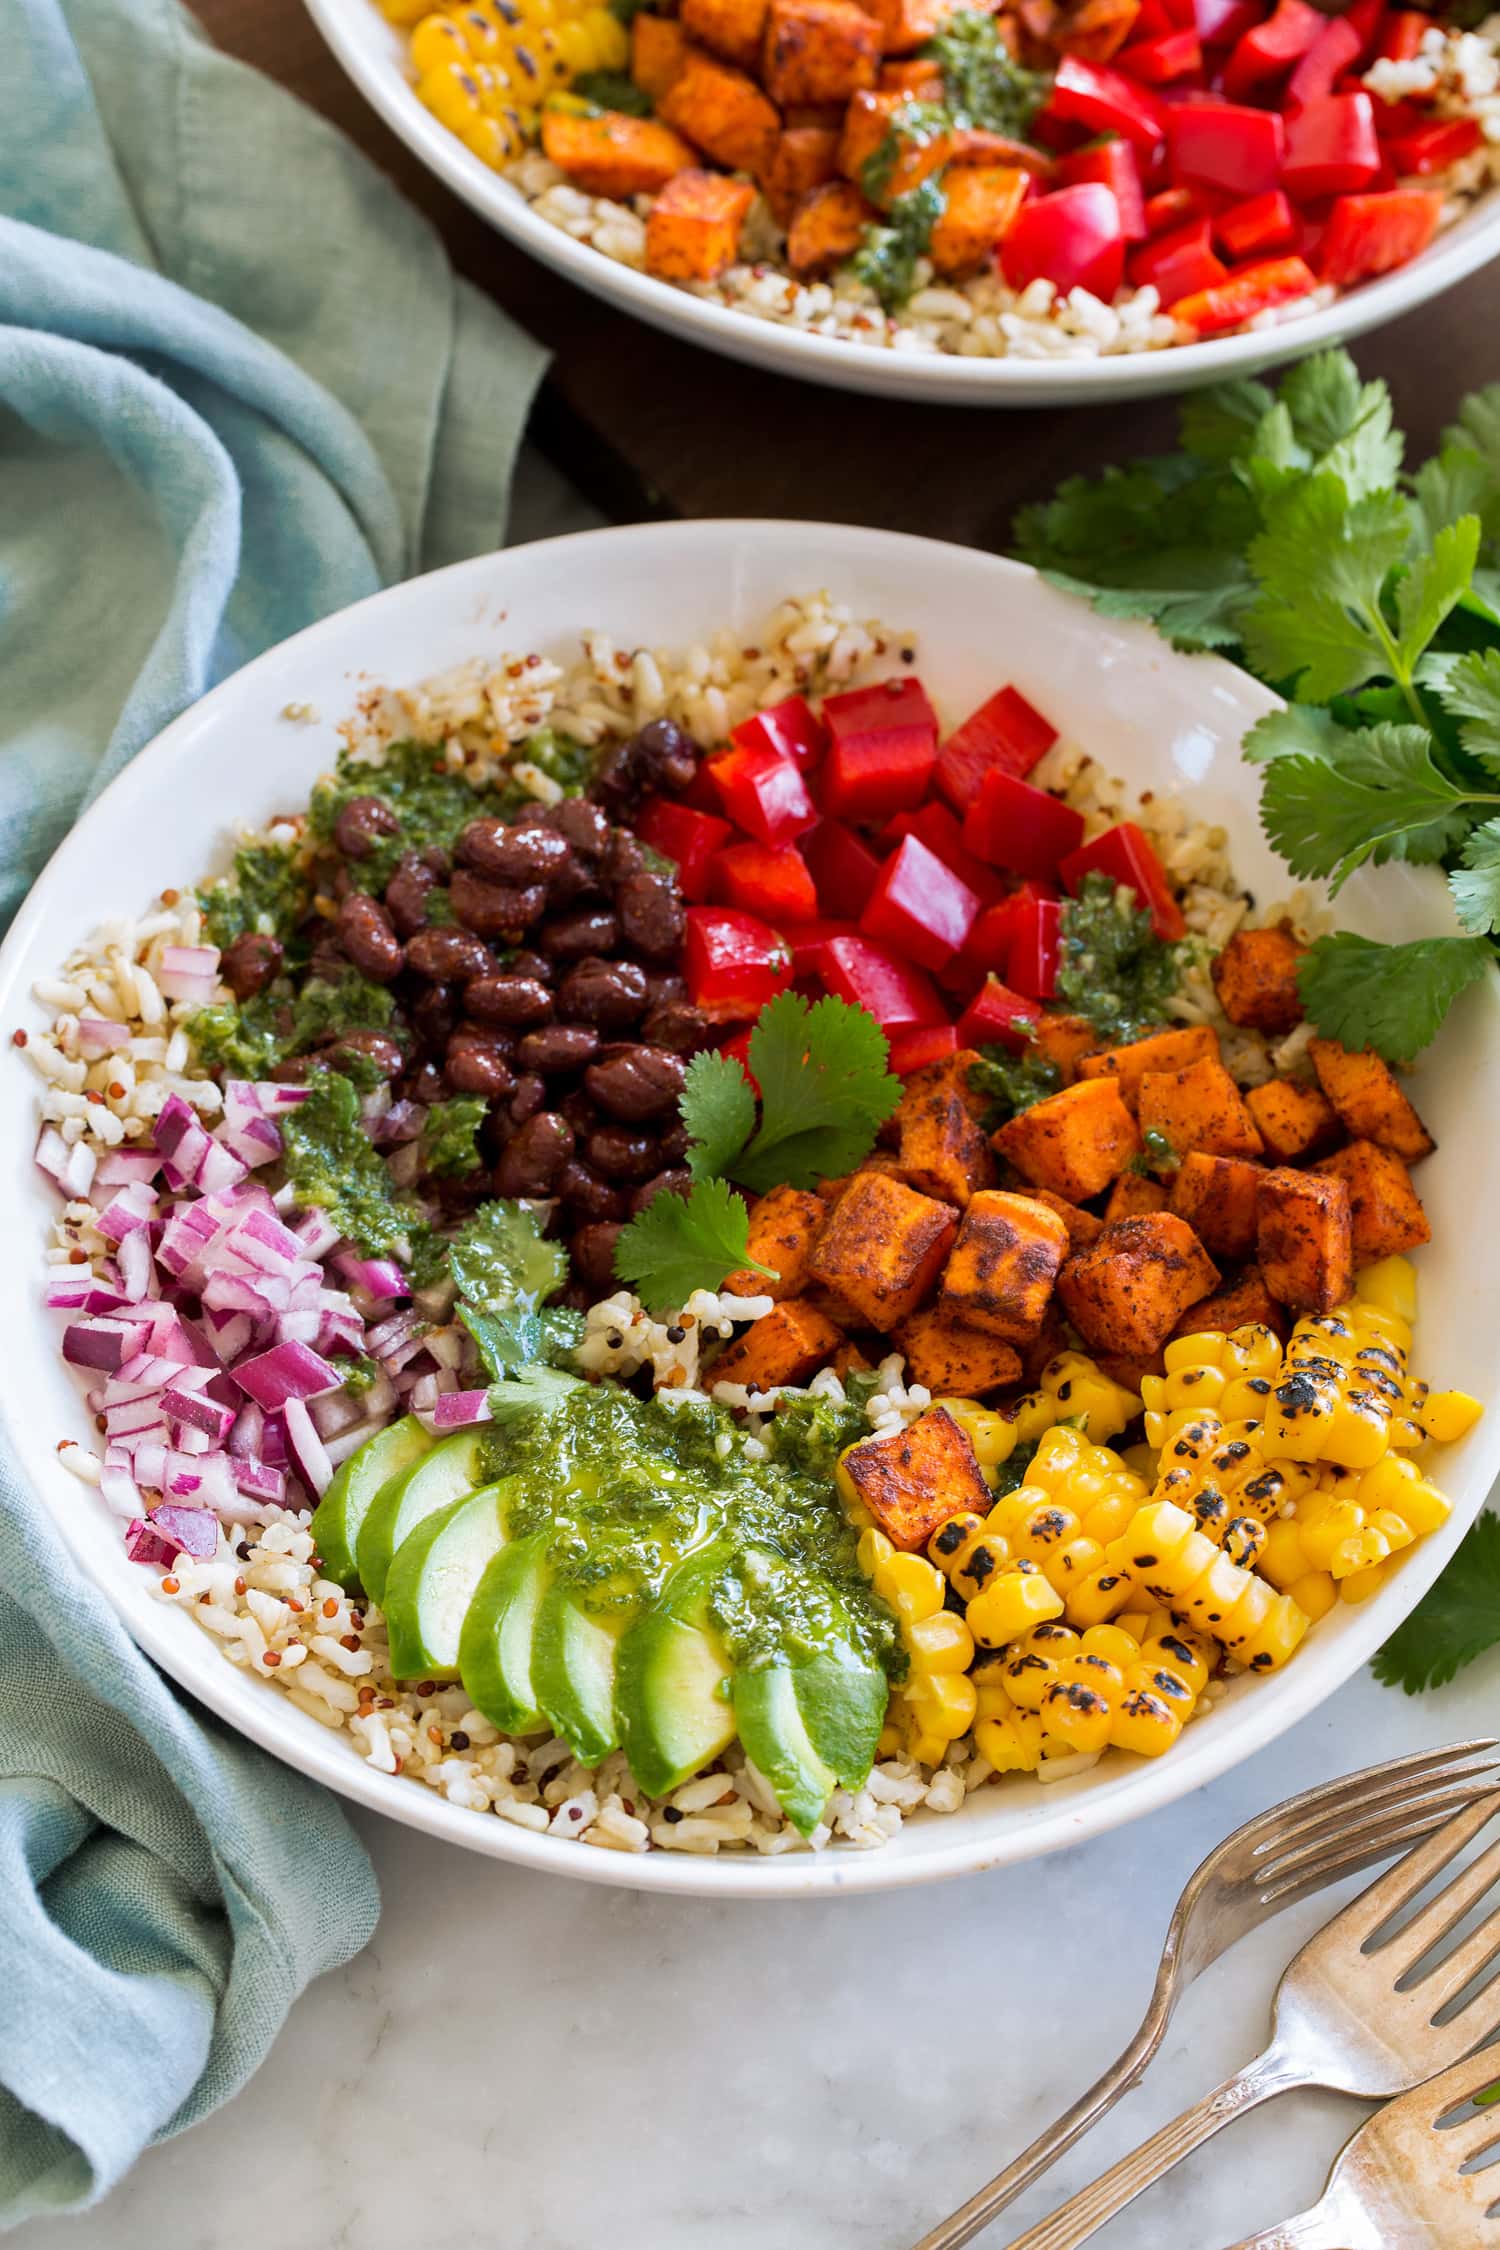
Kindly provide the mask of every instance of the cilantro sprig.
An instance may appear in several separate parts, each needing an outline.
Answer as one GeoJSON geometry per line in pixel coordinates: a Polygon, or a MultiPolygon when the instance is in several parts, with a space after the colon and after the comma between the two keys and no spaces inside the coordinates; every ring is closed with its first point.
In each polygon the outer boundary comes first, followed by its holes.
{"type": "Polygon", "coordinates": [[[1377,1655],[1373,1663],[1377,1680],[1413,1694],[1449,1683],[1459,1671],[1500,1642],[1500,1516],[1490,1513],[1480,1516],[1444,1572],[1377,1655]]]}
{"type": "Polygon", "coordinates": [[[1268,838],[1298,877],[1328,879],[1335,891],[1357,867],[1400,859],[1444,868],[1460,935],[1385,946],[1344,933],[1315,943],[1299,978],[1310,1016],[1322,1033],[1405,1062],[1433,1037],[1456,997],[1485,971],[1500,933],[1500,383],[1467,399],[1434,457],[1408,473],[1386,385],[1362,381],[1347,353],[1331,352],[1301,363],[1276,388],[1241,380],[1192,396],[1182,408],[1178,451],[1063,484],[1050,502],[1024,509],[1015,522],[1018,552],[1105,613],[1149,618],[1181,649],[1225,652],[1290,700],[1247,735],[1245,755],[1263,767],[1262,818],[1268,838]]]}
{"type": "Polygon", "coordinates": [[[889,1073],[886,1037],[866,1011],[829,996],[812,1004],[788,991],[766,1004],[748,1042],[749,1077],[737,1060],[717,1053],[700,1054],[688,1067],[679,1108],[690,1139],[685,1161],[694,1183],[686,1196],[662,1192],[624,1228],[615,1248],[616,1273],[654,1309],[677,1309],[698,1289],[715,1289],[728,1273],[744,1268],[778,1278],[749,1256],[747,1209],[735,1185],[759,1195],[780,1184],[805,1189],[854,1169],[873,1146],[875,1135],[900,1098],[900,1082],[889,1073]]]}

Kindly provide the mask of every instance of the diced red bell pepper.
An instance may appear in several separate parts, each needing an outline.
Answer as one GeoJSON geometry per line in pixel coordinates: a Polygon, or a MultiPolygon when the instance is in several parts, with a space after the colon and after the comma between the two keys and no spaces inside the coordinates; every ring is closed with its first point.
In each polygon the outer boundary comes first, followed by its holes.
{"type": "Polygon", "coordinates": [[[823,726],[803,696],[794,695],[755,714],[731,730],[731,742],[749,748],[771,748],[806,769],[820,761],[828,740],[823,726]]]}
{"type": "Polygon", "coordinates": [[[825,818],[799,845],[816,886],[821,912],[857,921],[879,877],[882,858],[842,822],[825,818]]]}
{"type": "Polygon", "coordinates": [[[1358,67],[1363,68],[1373,59],[1377,40],[1386,18],[1385,0],[1353,0],[1353,4],[1345,10],[1343,18],[1358,34],[1360,42],[1356,60],[1358,67]]]}
{"type": "Polygon", "coordinates": [[[1436,120],[1388,140],[1386,146],[1398,177],[1424,177],[1443,172],[1469,155],[1483,143],[1483,132],[1478,122],[1470,117],[1446,120],[1436,120]]]}
{"type": "Polygon", "coordinates": [[[1395,9],[1387,16],[1376,45],[1378,58],[1405,62],[1415,59],[1427,31],[1435,27],[1435,18],[1424,12],[1406,9],[1395,9]]]}
{"type": "Polygon", "coordinates": [[[725,1042],[717,1051],[726,1058],[738,1062],[757,1099],[761,1099],[761,1087],[750,1067],[749,1058],[749,1047],[753,1026],[747,1026],[725,1042]]]}
{"type": "MultiPolygon", "coordinates": [[[[1139,11],[1131,28],[1133,35],[1139,39],[1150,39],[1177,28],[1183,28],[1165,4],[1165,0],[1141,0],[1139,11]]],[[[1192,24],[1191,4],[1189,0],[1188,23],[1192,24]]]]}
{"type": "Polygon", "coordinates": [[[1057,730],[1011,685],[993,695],[958,728],[941,749],[935,775],[936,786],[960,815],[966,810],[986,774],[993,767],[1024,779],[1057,739],[1057,730]]]}
{"type": "Polygon", "coordinates": [[[735,746],[710,762],[709,771],[719,790],[724,808],[736,826],[765,845],[789,841],[817,823],[818,812],[798,764],[764,742],[735,746]]]}
{"type": "Polygon", "coordinates": [[[912,1025],[929,1026],[948,1021],[948,1010],[927,975],[882,945],[863,935],[829,938],[823,946],[823,978],[830,994],[866,1009],[884,1031],[912,1025]]]}
{"type": "Polygon", "coordinates": [[[1261,21],[1263,11],[1259,0],[1194,0],[1194,18],[1201,42],[1205,46],[1230,47],[1261,21]]]}
{"type": "Polygon", "coordinates": [[[1333,203],[1319,249],[1318,270],[1324,280],[1344,288],[1404,264],[1427,247],[1438,229],[1444,199],[1440,190],[1400,189],[1341,197],[1333,203]]]}
{"type": "Polygon", "coordinates": [[[947,805],[933,799],[916,811],[897,814],[882,832],[880,840],[894,849],[906,835],[914,835],[976,895],[982,909],[1006,896],[1006,884],[996,871],[977,859],[963,843],[961,824],[947,805]]]}
{"type": "MultiPolygon", "coordinates": [[[[1141,240],[1146,236],[1145,202],[1139,165],[1135,151],[1129,142],[1117,135],[1095,141],[1061,160],[1057,170],[1058,185],[1075,185],[1096,182],[1109,187],[1120,209],[1122,232],[1127,242],[1141,240]]],[[[943,786],[941,760],[937,786],[943,786]]],[[[1001,696],[1016,694],[1012,689],[1001,690],[1001,696]]]]}
{"type": "Polygon", "coordinates": [[[813,880],[795,844],[768,845],[749,839],[721,850],[713,868],[712,890],[715,899],[766,919],[779,929],[787,924],[812,920],[817,916],[818,902],[813,880]]]}
{"type": "Polygon", "coordinates": [[[1145,210],[1148,237],[1152,238],[1171,231],[1204,214],[1202,200],[1194,189],[1184,186],[1174,186],[1162,190],[1147,199],[1145,210]]]}
{"type": "Polygon", "coordinates": [[[1300,239],[1301,224],[1287,196],[1279,188],[1231,206],[1216,217],[1212,229],[1225,252],[1236,261],[1262,257],[1296,246],[1300,239]]]}
{"type": "Polygon", "coordinates": [[[1014,893],[994,905],[983,910],[976,919],[963,948],[961,959],[981,973],[997,973],[1004,970],[1008,961],[1010,945],[1016,922],[1016,899],[1019,894],[1014,893]]]}
{"type": "Polygon", "coordinates": [[[1107,303],[1116,295],[1123,277],[1125,240],[1120,208],[1111,190],[1099,183],[1082,183],[1039,196],[1023,205],[996,248],[996,262],[1006,282],[1018,292],[1039,278],[1051,281],[1060,296],[1078,287],[1107,303]]]}
{"type": "Polygon", "coordinates": [[[1262,193],[1279,185],[1285,135],[1283,123],[1278,114],[1234,103],[1192,103],[1171,110],[1167,127],[1170,160],[1174,176],[1181,184],[1220,189],[1238,199],[1262,193]]]}
{"type": "Polygon", "coordinates": [[[1118,70],[1064,55],[1058,64],[1048,107],[1054,117],[1086,128],[1090,133],[1118,132],[1144,156],[1152,156],[1163,140],[1162,111],[1153,96],[1118,70]]]}
{"type": "Polygon", "coordinates": [[[1393,102],[1379,102],[1376,107],[1376,119],[1377,131],[1383,141],[1398,139],[1425,127],[1431,122],[1430,112],[1414,101],[1403,99],[1393,102]]]}
{"type": "Polygon", "coordinates": [[[1359,27],[1348,16],[1328,18],[1318,38],[1297,63],[1288,86],[1287,100],[1290,105],[1299,105],[1328,96],[1337,82],[1356,62],[1362,50],[1363,38],[1359,27]]]}
{"type": "Polygon", "coordinates": [[[762,920],[741,910],[693,905],[687,909],[683,967],[691,1001],[716,1020],[733,1021],[755,1016],[766,1002],[790,983],[791,954],[784,940],[762,920]]]}
{"type": "Polygon", "coordinates": [[[1214,286],[1226,277],[1227,269],[1212,248],[1210,220],[1203,218],[1152,240],[1137,250],[1130,261],[1130,279],[1133,287],[1155,286],[1163,309],[1169,309],[1181,298],[1214,286]]]}
{"type": "Polygon", "coordinates": [[[675,792],[676,802],[718,818],[723,812],[722,797],[711,775],[711,760],[704,759],[699,762],[687,787],[675,792]]]}
{"type": "Polygon", "coordinates": [[[677,865],[680,891],[688,902],[699,902],[707,896],[712,858],[734,833],[729,823],[713,814],[701,812],[674,799],[658,798],[646,802],[635,823],[640,841],[677,865]]]}
{"type": "Polygon", "coordinates": [[[889,1069],[897,1076],[904,1077],[956,1053],[959,1045],[956,1026],[950,1023],[912,1028],[894,1031],[889,1040],[889,1069]]]}
{"type": "Polygon", "coordinates": [[[960,1018],[957,1026],[958,1044],[965,1048],[1001,1044],[1018,1053],[1027,1043],[1039,1014],[1036,1002],[1009,989],[996,977],[990,977],[960,1018]]]}
{"type": "Polygon", "coordinates": [[[1055,996],[1061,957],[1061,902],[1032,897],[1022,904],[1013,934],[1006,972],[1008,984],[1013,991],[1042,1001],[1055,996]]]}
{"type": "Polygon", "coordinates": [[[785,933],[792,957],[793,982],[799,985],[821,984],[824,964],[823,948],[830,937],[857,935],[857,925],[850,920],[839,918],[818,918],[794,925],[785,933]]]}
{"type": "Polygon", "coordinates": [[[1108,830],[1071,855],[1059,870],[1070,893],[1077,894],[1088,874],[1098,872],[1133,890],[1142,908],[1150,913],[1155,936],[1171,943],[1186,933],[1186,924],[1155,850],[1137,824],[1126,821],[1108,830]]]}
{"type": "Polygon", "coordinates": [[[939,969],[960,950],[979,912],[980,902],[971,889],[915,835],[907,835],[887,862],[860,922],[863,934],[890,945],[925,968],[939,969]]]}
{"type": "Polygon", "coordinates": [[[1356,192],[1372,184],[1380,174],[1381,156],[1371,96],[1362,90],[1311,101],[1288,116],[1282,179],[1287,193],[1298,202],[1310,202],[1334,195],[1356,192]]]}
{"type": "Polygon", "coordinates": [[[1216,335],[1240,326],[1261,311],[1308,295],[1316,286],[1316,277],[1301,256],[1291,256],[1262,262],[1234,271],[1224,282],[1193,297],[1182,299],[1173,309],[1173,317],[1200,338],[1216,335]]]}
{"type": "Polygon", "coordinates": [[[937,717],[919,681],[908,675],[824,699],[821,715],[831,741],[820,785],[824,811],[858,822],[883,820],[904,807],[919,805],[926,795],[937,757],[937,717]]]}
{"type": "Polygon", "coordinates": [[[1174,30],[1150,39],[1139,40],[1122,50],[1117,59],[1121,71],[1151,86],[1172,84],[1203,75],[1203,53],[1196,28],[1174,30]]]}
{"type": "Polygon", "coordinates": [[[1232,101],[1269,86],[1285,74],[1314,46],[1330,19],[1307,0],[1280,0],[1269,16],[1239,37],[1224,71],[1224,90],[1232,101]]]}
{"type": "Polygon", "coordinates": [[[1023,875],[1051,878],[1063,858],[1083,841],[1084,816],[1058,798],[995,768],[986,777],[965,818],[964,841],[981,859],[1023,875]]]}

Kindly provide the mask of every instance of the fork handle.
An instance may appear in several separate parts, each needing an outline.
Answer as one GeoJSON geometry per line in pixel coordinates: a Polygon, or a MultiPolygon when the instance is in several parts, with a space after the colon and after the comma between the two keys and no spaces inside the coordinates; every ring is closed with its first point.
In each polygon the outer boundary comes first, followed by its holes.
{"type": "Polygon", "coordinates": [[[1015,2240],[1010,2250],[1075,2250],[1126,2206],[1232,2120],[1301,2081],[1300,2075],[1274,2048],[1176,2118],[1037,2225],[1015,2240]]]}

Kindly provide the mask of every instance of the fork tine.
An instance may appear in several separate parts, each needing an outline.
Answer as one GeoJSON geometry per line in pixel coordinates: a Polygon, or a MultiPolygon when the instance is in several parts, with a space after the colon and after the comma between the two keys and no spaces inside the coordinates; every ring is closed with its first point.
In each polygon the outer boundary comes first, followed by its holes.
{"type": "MultiPolygon", "coordinates": [[[[1456,2168],[1469,2163],[1500,2141],[1500,2107],[1487,2106],[1443,2131],[1442,2142],[1445,2152],[1450,2151],[1456,2168]]],[[[1491,2056],[1489,2084],[1500,2074],[1500,2057],[1491,2056]]],[[[1500,2179],[1491,2184],[1500,2191],[1500,2179]]],[[[1487,2087],[1481,2086],[1476,2090],[1483,2093],[1487,2087]]]]}
{"type": "Polygon", "coordinates": [[[1274,1830],[1257,1850],[1278,1866],[1287,1852],[1307,1848],[1317,1836],[1343,1834],[1353,1816],[1370,1816],[1412,1800],[1424,1787],[1478,1781],[1496,1772],[1499,1743],[1483,1738],[1435,1752],[1418,1752],[1375,1769],[1343,1786],[1315,1788],[1276,1810],[1274,1830]]]}
{"type": "Polygon", "coordinates": [[[1455,1813],[1494,1792],[1494,1778],[1488,1777],[1482,1782],[1456,1786],[1391,1805],[1368,1815],[1353,1826],[1341,1824],[1265,1869],[1258,1879],[1263,1896],[1283,1897],[1289,1885],[1315,1869],[1321,1882],[1331,1879],[1326,1870],[1367,1864],[1376,1857],[1422,1839],[1455,1813]]]}
{"type": "MultiPolygon", "coordinates": [[[[1500,1839],[1490,1845],[1380,1950],[1403,1955],[1407,1969],[1414,1968],[1430,1949],[1441,1941],[1500,1879],[1500,1839]]],[[[1490,1814],[1500,1810],[1500,1793],[1490,1799],[1490,1814]]],[[[1482,1822],[1471,1832],[1478,1834],[1482,1822]]]]}
{"type": "Polygon", "coordinates": [[[1334,1925],[1345,1937],[1355,1937],[1363,1944],[1406,1904],[1474,1838],[1500,1810],[1500,1791],[1489,1793],[1450,1819],[1421,1845],[1407,1853],[1400,1861],[1344,1909],[1334,1925]]]}
{"type": "MultiPolygon", "coordinates": [[[[1430,2000],[1434,2017],[1500,1957],[1500,1908],[1497,1908],[1458,1946],[1421,1979],[1414,1989],[1424,2001],[1430,2000]]],[[[1490,1995],[1491,1985],[1487,1983],[1465,2006],[1471,2007],[1490,1995]]]]}

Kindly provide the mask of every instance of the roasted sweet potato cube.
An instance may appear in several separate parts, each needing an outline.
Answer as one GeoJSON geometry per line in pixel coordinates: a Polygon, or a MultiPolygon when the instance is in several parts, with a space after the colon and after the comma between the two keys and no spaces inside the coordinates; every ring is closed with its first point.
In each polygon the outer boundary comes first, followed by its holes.
{"type": "Polygon", "coordinates": [[[1404,1163],[1391,1151],[1370,1140],[1355,1140],[1314,1167],[1319,1174],[1344,1180],[1349,1196],[1353,1256],[1357,1266],[1407,1252],[1431,1240],[1431,1227],[1404,1163]]]}
{"type": "Polygon", "coordinates": [[[990,1189],[973,1197],[965,1211],[942,1278],[938,1303],[945,1316],[1016,1344],[1036,1335],[1068,1249],[1068,1230],[1056,1211],[1028,1197],[990,1189]]]}
{"type": "Polygon", "coordinates": [[[1096,1214],[1074,1204],[1046,1189],[1034,1188],[1028,1190],[1028,1198],[1044,1204],[1061,1218],[1068,1232],[1070,1250],[1077,1250],[1096,1240],[1105,1222],[1096,1214]]]}
{"type": "Polygon", "coordinates": [[[681,0],[679,18],[686,34],[723,59],[749,73],[757,72],[770,0],[681,0]]]}
{"type": "Polygon", "coordinates": [[[959,1050],[919,1069],[905,1080],[903,1103],[896,1114],[902,1116],[908,1099],[940,1089],[957,1094],[976,1121],[982,1122],[990,1106],[990,1096],[976,1089],[971,1082],[971,1072],[981,1058],[974,1048],[959,1050]]]}
{"type": "Polygon", "coordinates": [[[777,1273],[775,1282],[748,1267],[730,1275],[721,1286],[725,1292],[745,1296],[771,1295],[779,1299],[801,1295],[812,1244],[826,1216],[826,1207],[819,1195],[782,1185],[767,1192],[753,1207],[748,1225],[750,1257],[777,1273]]]}
{"type": "Polygon", "coordinates": [[[1309,1056],[1326,1095],[1352,1138],[1373,1140],[1411,1164],[1432,1152],[1436,1144],[1384,1059],[1372,1051],[1350,1051],[1334,1040],[1312,1039],[1309,1056]]]}
{"type": "Polygon", "coordinates": [[[861,1501],[893,1544],[904,1551],[919,1552],[942,1523],[951,1516],[967,1510],[985,1514],[993,1501],[966,1433],[946,1409],[934,1406],[896,1434],[862,1440],[846,1450],[839,1463],[839,1479],[849,1497],[861,1501]]]}
{"type": "Polygon", "coordinates": [[[862,1324],[888,1334],[912,1314],[932,1290],[955,1236],[955,1214],[947,1205],[926,1196],[879,1170],[860,1170],[828,1213],[807,1264],[810,1281],[832,1290],[857,1310],[862,1324]]]}
{"type": "Polygon", "coordinates": [[[1079,1079],[1114,1078],[1127,1107],[1135,1112],[1140,1083],[1145,1074],[1176,1071],[1202,1059],[1219,1059],[1218,1034],[1208,1025],[1193,1025],[1156,1033],[1135,1041],[1081,1057],[1076,1066],[1079,1079]]]}
{"type": "Polygon", "coordinates": [[[787,258],[792,271],[801,277],[820,273],[847,260],[859,246],[866,225],[878,216],[856,186],[846,180],[832,180],[812,190],[799,204],[787,232],[787,258]]]}
{"type": "Polygon", "coordinates": [[[832,1356],[844,1340],[839,1327],[804,1301],[793,1299],[780,1303],[730,1343],[705,1376],[711,1386],[721,1383],[741,1385],[759,1394],[780,1385],[803,1386],[832,1356]]]}
{"type": "Polygon", "coordinates": [[[1284,1340],[1291,1330],[1287,1311],[1270,1294],[1258,1267],[1250,1264],[1232,1282],[1191,1306],[1180,1318],[1169,1341],[1190,1335],[1212,1332],[1228,1332],[1251,1323],[1269,1327],[1284,1340]]]}
{"type": "Polygon", "coordinates": [[[867,163],[882,147],[892,130],[894,122],[910,106],[910,97],[901,91],[879,92],[867,89],[856,93],[850,101],[845,114],[837,156],[838,171],[846,178],[862,186],[867,163]]]}
{"type": "Polygon", "coordinates": [[[846,1340],[836,1350],[829,1364],[833,1372],[842,1380],[851,1373],[871,1371],[871,1362],[857,1343],[846,1340]]]}
{"type": "Polygon", "coordinates": [[[1023,1382],[1028,1389],[1036,1389],[1048,1364],[1070,1346],[1071,1340],[1055,1292],[1049,1302],[1040,1327],[1034,1336],[1017,1347],[1021,1357],[1023,1382]]]}
{"type": "Polygon", "coordinates": [[[840,102],[874,86],[880,58],[881,40],[879,25],[853,0],[771,0],[763,47],[762,72],[770,96],[777,104],[840,102]]]}
{"type": "Polygon", "coordinates": [[[877,23],[880,29],[882,51],[887,55],[911,54],[935,34],[963,4],[963,0],[861,0],[861,4],[877,23]]]}
{"type": "Polygon", "coordinates": [[[1186,1157],[1174,1178],[1170,1208],[1187,1221],[1212,1256],[1237,1263],[1253,1255],[1257,1236],[1257,1197],[1262,1168],[1244,1159],[1193,1152],[1186,1157]]]}
{"type": "Polygon", "coordinates": [[[1095,1244],[1068,1260],[1058,1281],[1058,1291],[1064,1311],[1092,1351],[1130,1361],[1146,1361],[1155,1354],[1188,1306],[1207,1296],[1219,1282],[1219,1271],[1189,1225],[1172,1212],[1162,1212],[1108,1223],[1095,1244]]]}
{"type": "Polygon", "coordinates": [[[1341,1130],[1337,1114],[1320,1087],[1300,1080],[1276,1079],[1246,1091],[1245,1102],[1264,1142],[1267,1155],[1277,1163],[1292,1164],[1329,1148],[1339,1139],[1341,1130]]]}
{"type": "Polygon", "coordinates": [[[769,165],[781,123],[775,107],[751,78],[689,45],[678,74],[658,101],[659,116],[727,170],[743,170],[759,177],[769,165]]]}
{"type": "Polygon", "coordinates": [[[1142,1135],[1159,1134],[1179,1158],[1196,1151],[1225,1156],[1250,1156],[1262,1154],[1263,1142],[1238,1087],[1220,1061],[1204,1058],[1181,1069],[1146,1074],[1139,1083],[1136,1114],[1142,1135]]]}
{"type": "Polygon", "coordinates": [[[897,1332],[894,1341],[906,1358],[907,1381],[922,1384],[934,1393],[973,1398],[1020,1381],[1022,1360],[1012,1345],[992,1335],[953,1320],[938,1305],[920,1308],[897,1332]]]}
{"type": "Polygon", "coordinates": [[[680,71],[687,49],[686,33],[677,19],[641,12],[634,16],[631,27],[631,75],[635,84],[654,101],[664,93],[680,71]]]}
{"type": "Polygon", "coordinates": [[[877,91],[901,91],[913,100],[941,103],[946,95],[940,66],[934,61],[922,59],[883,62],[877,78],[877,91]]]}
{"type": "Polygon", "coordinates": [[[1030,1039],[1030,1046],[1061,1069],[1066,1082],[1071,1082],[1083,1057],[1094,1052],[1098,1046],[1098,1033],[1084,1017],[1068,1014],[1050,1014],[1040,1013],[1030,1039]]]}
{"type": "Polygon", "coordinates": [[[1278,1167],[1263,1174],[1259,1185],[1257,1261],[1268,1290],[1278,1302],[1297,1312],[1329,1310],[1349,1297],[1353,1278],[1350,1197],[1344,1180],[1278,1167]]]}
{"type": "MultiPolygon", "coordinates": [[[[859,1168],[860,1172],[884,1172],[895,1179],[901,1175],[900,1158],[894,1150],[877,1149],[870,1154],[859,1168]]],[[[858,1174],[851,1173],[821,1181],[815,1191],[826,1204],[835,1204],[858,1174]]]]}
{"type": "Polygon", "coordinates": [[[1059,47],[1064,52],[1090,62],[1106,62],[1116,55],[1128,38],[1141,10],[1141,0],[1082,0],[1082,4],[1069,10],[1058,40],[1059,47]]]}
{"type": "Polygon", "coordinates": [[[976,271],[987,263],[998,240],[1005,234],[1026,196],[1029,184],[1028,175],[1014,166],[951,164],[943,181],[945,205],[933,228],[928,249],[936,273],[947,278],[976,271]]]}
{"type": "Polygon", "coordinates": [[[780,135],[762,186],[773,214],[783,227],[789,224],[798,204],[811,190],[836,177],[839,136],[837,129],[818,127],[786,128],[780,135]]]}
{"type": "Polygon", "coordinates": [[[664,122],[611,112],[585,116],[570,111],[545,109],[542,118],[542,143],[545,154],[583,191],[621,201],[639,193],[658,193],[675,174],[694,162],[693,150],[664,122]]]}
{"type": "Polygon", "coordinates": [[[993,1135],[994,1146],[1030,1183],[1047,1188],[1071,1202],[1082,1203],[1103,1192],[1141,1150],[1141,1138],[1112,1080],[1079,1080],[1076,1084],[1035,1103],[1012,1118],[993,1135]]]}
{"type": "Polygon", "coordinates": [[[673,176],[647,215],[646,262],[648,272],[667,280],[711,282],[733,262],[738,252],[740,234],[756,191],[750,183],[692,167],[673,176]]]}
{"type": "Polygon", "coordinates": [[[902,1175],[919,1191],[962,1208],[973,1194],[994,1184],[994,1165],[986,1136],[973,1114],[967,1089],[960,1090],[959,1074],[951,1070],[920,1075],[925,1083],[910,1082],[895,1113],[902,1175]]]}
{"type": "Polygon", "coordinates": [[[1223,1011],[1233,1024],[1275,1035],[1285,1035],[1304,1019],[1305,1010],[1297,984],[1297,970],[1307,948],[1296,939],[1288,923],[1273,927],[1237,930],[1212,963],[1211,976],[1223,1011]]]}
{"type": "Polygon", "coordinates": [[[1170,1199],[1168,1188],[1159,1180],[1133,1169],[1126,1169],[1114,1183],[1105,1207],[1104,1219],[1106,1224],[1125,1218],[1152,1214],[1167,1209],[1170,1199]]]}

